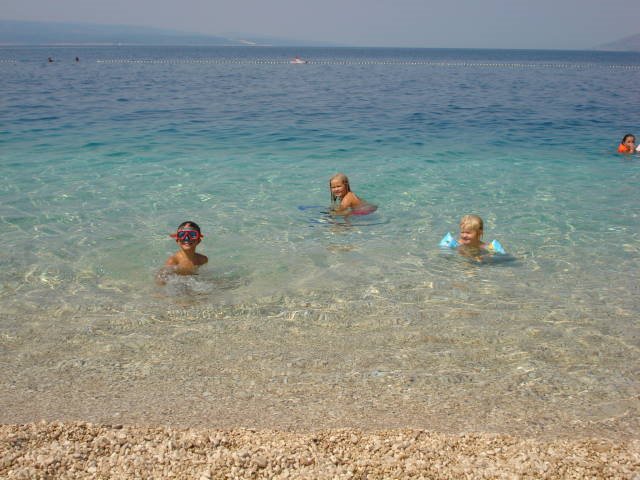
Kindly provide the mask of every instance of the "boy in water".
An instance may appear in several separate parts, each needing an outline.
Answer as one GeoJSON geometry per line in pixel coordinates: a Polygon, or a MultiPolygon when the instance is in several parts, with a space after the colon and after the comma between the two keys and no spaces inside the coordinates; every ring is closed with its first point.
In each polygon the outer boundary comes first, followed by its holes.
{"type": "Polygon", "coordinates": [[[158,279],[159,283],[165,283],[166,275],[170,273],[181,275],[191,275],[195,274],[199,266],[206,264],[208,261],[208,257],[195,251],[203,236],[199,227],[194,221],[187,221],[180,224],[177,229],[176,233],[170,236],[175,238],[180,250],[168,258],[163,269],[159,272],[158,279]]]}
{"type": "Polygon", "coordinates": [[[483,219],[477,215],[464,215],[460,221],[460,234],[458,242],[461,246],[478,249],[482,248],[486,248],[486,246],[481,240],[483,233],[483,219]]]}
{"type": "Polygon", "coordinates": [[[452,237],[450,233],[446,234],[439,244],[441,247],[456,248],[461,255],[469,257],[482,262],[486,252],[492,255],[497,254],[506,254],[500,242],[494,240],[488,244],[482,242],[483,230],[483,222],[480,216],[474,215],[464,215],[460,221],[460,234],[457,240],[452,237]]]}

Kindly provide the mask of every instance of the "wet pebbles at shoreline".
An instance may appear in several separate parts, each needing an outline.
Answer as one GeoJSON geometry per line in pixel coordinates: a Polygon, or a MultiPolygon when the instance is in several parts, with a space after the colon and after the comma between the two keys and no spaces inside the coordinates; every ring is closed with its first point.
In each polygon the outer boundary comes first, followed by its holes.
{"type": "Polygon", "coordinates": [[[453,435],[410,429],[367,431],[352,429],[334,429],[304,433],[278,430],[182,428],[158,426],[106,425],[80,423],[43,422],[18,425],[0,425],[0,478],[185,478],[208,480],[223,478],[483,478],[611,478],[640,479],[640,440],[624,442],[600,439],[547,440],[518,438],[514,436],[476,433],[453,435]]]}

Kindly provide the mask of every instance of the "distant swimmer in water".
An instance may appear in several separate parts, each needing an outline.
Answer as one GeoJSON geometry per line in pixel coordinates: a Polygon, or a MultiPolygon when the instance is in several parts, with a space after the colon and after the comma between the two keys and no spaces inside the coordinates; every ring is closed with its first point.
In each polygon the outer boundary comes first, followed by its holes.
{"type": "Polygon", "coordinates": [[[626,134],[623,138],[618,148],[618,153],[629,153],[640,152],[640,145],[636,146],[636,137],[632,134],[626,134]]]}
{"type": "Polygon", "coordinates": [[[371,213],[377,209],[377,206],[367,203],[362,200],[351,190],[348,178],[344,173],[337,173],[331,177],[329,184],[331,197],[331,210],[333,214],[340,215],[352,215],[350,214],[361,215],[371,213]]]}
{"type": "Polygon", "coordinates": [[[75,61],[77,64],[80,60],[78,56],[75,57],[75,61]]]}
{"type": "Polygon", "coordinates": [[[47,58],[48,63],[53,63],[54,61],[52,57],[48,57],[48,60],[47,58]]]}
{"type": "Polygon", "coordinates": [[[187,275],[193,275],[197,273],[198,268],[208,262],[208,257],[202,254],[196,252],[196,248],[203,237],[199,225],[192,221],[186,221],[179,225],[175,234],[170,235],[174,238],[179,247],[179,251],[168,258],[164,266],[158,274],[157,279],[160,284],[166,283],[166,279],[168,274],[187,275]]]}

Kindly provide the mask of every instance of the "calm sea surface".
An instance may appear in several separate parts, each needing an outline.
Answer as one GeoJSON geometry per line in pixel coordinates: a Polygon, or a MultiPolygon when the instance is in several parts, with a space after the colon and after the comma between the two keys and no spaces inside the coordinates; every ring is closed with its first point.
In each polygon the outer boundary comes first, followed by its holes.
{"type": "Polygon", "coordinates": [[[0,223],[0,421],[13,423],[42,418],[296,428],[351,426],[374,428],[411,426],[446,431],[498,431],[522,434],[632,436],[640,430],[640,155],[624,156],[614,153],[623,133],[640,133],[640,53],[461,50],[108,47],[10,48],[0,48],[0,223]],[[509,258],[480,265],[438,250],[438,240],[469,212],[485,219],[485,240],[498,239],[509,253],[509,258]],[[159,288],[154,275],[177,246],[168,235],[189,218],[200,224],[205,237],[199,248],[210,260],[197,276],[176,279],[159,288]],[[326,218],[329,177],[340,170],[348,175],[354,192],[380,207],[376,213],[347,222],[326,218]],[[310,61],[304,65],[289,64],[295,54],[310,61]]]}

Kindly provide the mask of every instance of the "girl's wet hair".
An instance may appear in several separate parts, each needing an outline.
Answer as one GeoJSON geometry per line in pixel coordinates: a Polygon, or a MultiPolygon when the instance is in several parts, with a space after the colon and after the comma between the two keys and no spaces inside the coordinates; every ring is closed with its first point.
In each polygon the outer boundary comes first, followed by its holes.
{"type": "Polygon", "coordinates": [[[179,230],[186,226],[190,227],[194,230],[200,233],[202,233],[198,224],[192,221],[185,221],[178,226],[177,230],[179,230]]]}
{"type": "Polygon", "coordinates": [[[635,135],[629,133],[629,134],[624,135],[624,137],[622,139],[621,143],[624,144],[626,140],[630,137],[633,138],[633,139],[635,143],[635,135]]]}
{"type": "Polygon", "coordinates": [[[336,202],[337,198],[332,192],[331,186],[331,182],[338,179],[342,181],[346,187],[346,193],[351,192],[348,177],[343,173],[337,173],[331,177],[329,181],[329,185],[331,200],[332,204],[336,202]]]}

